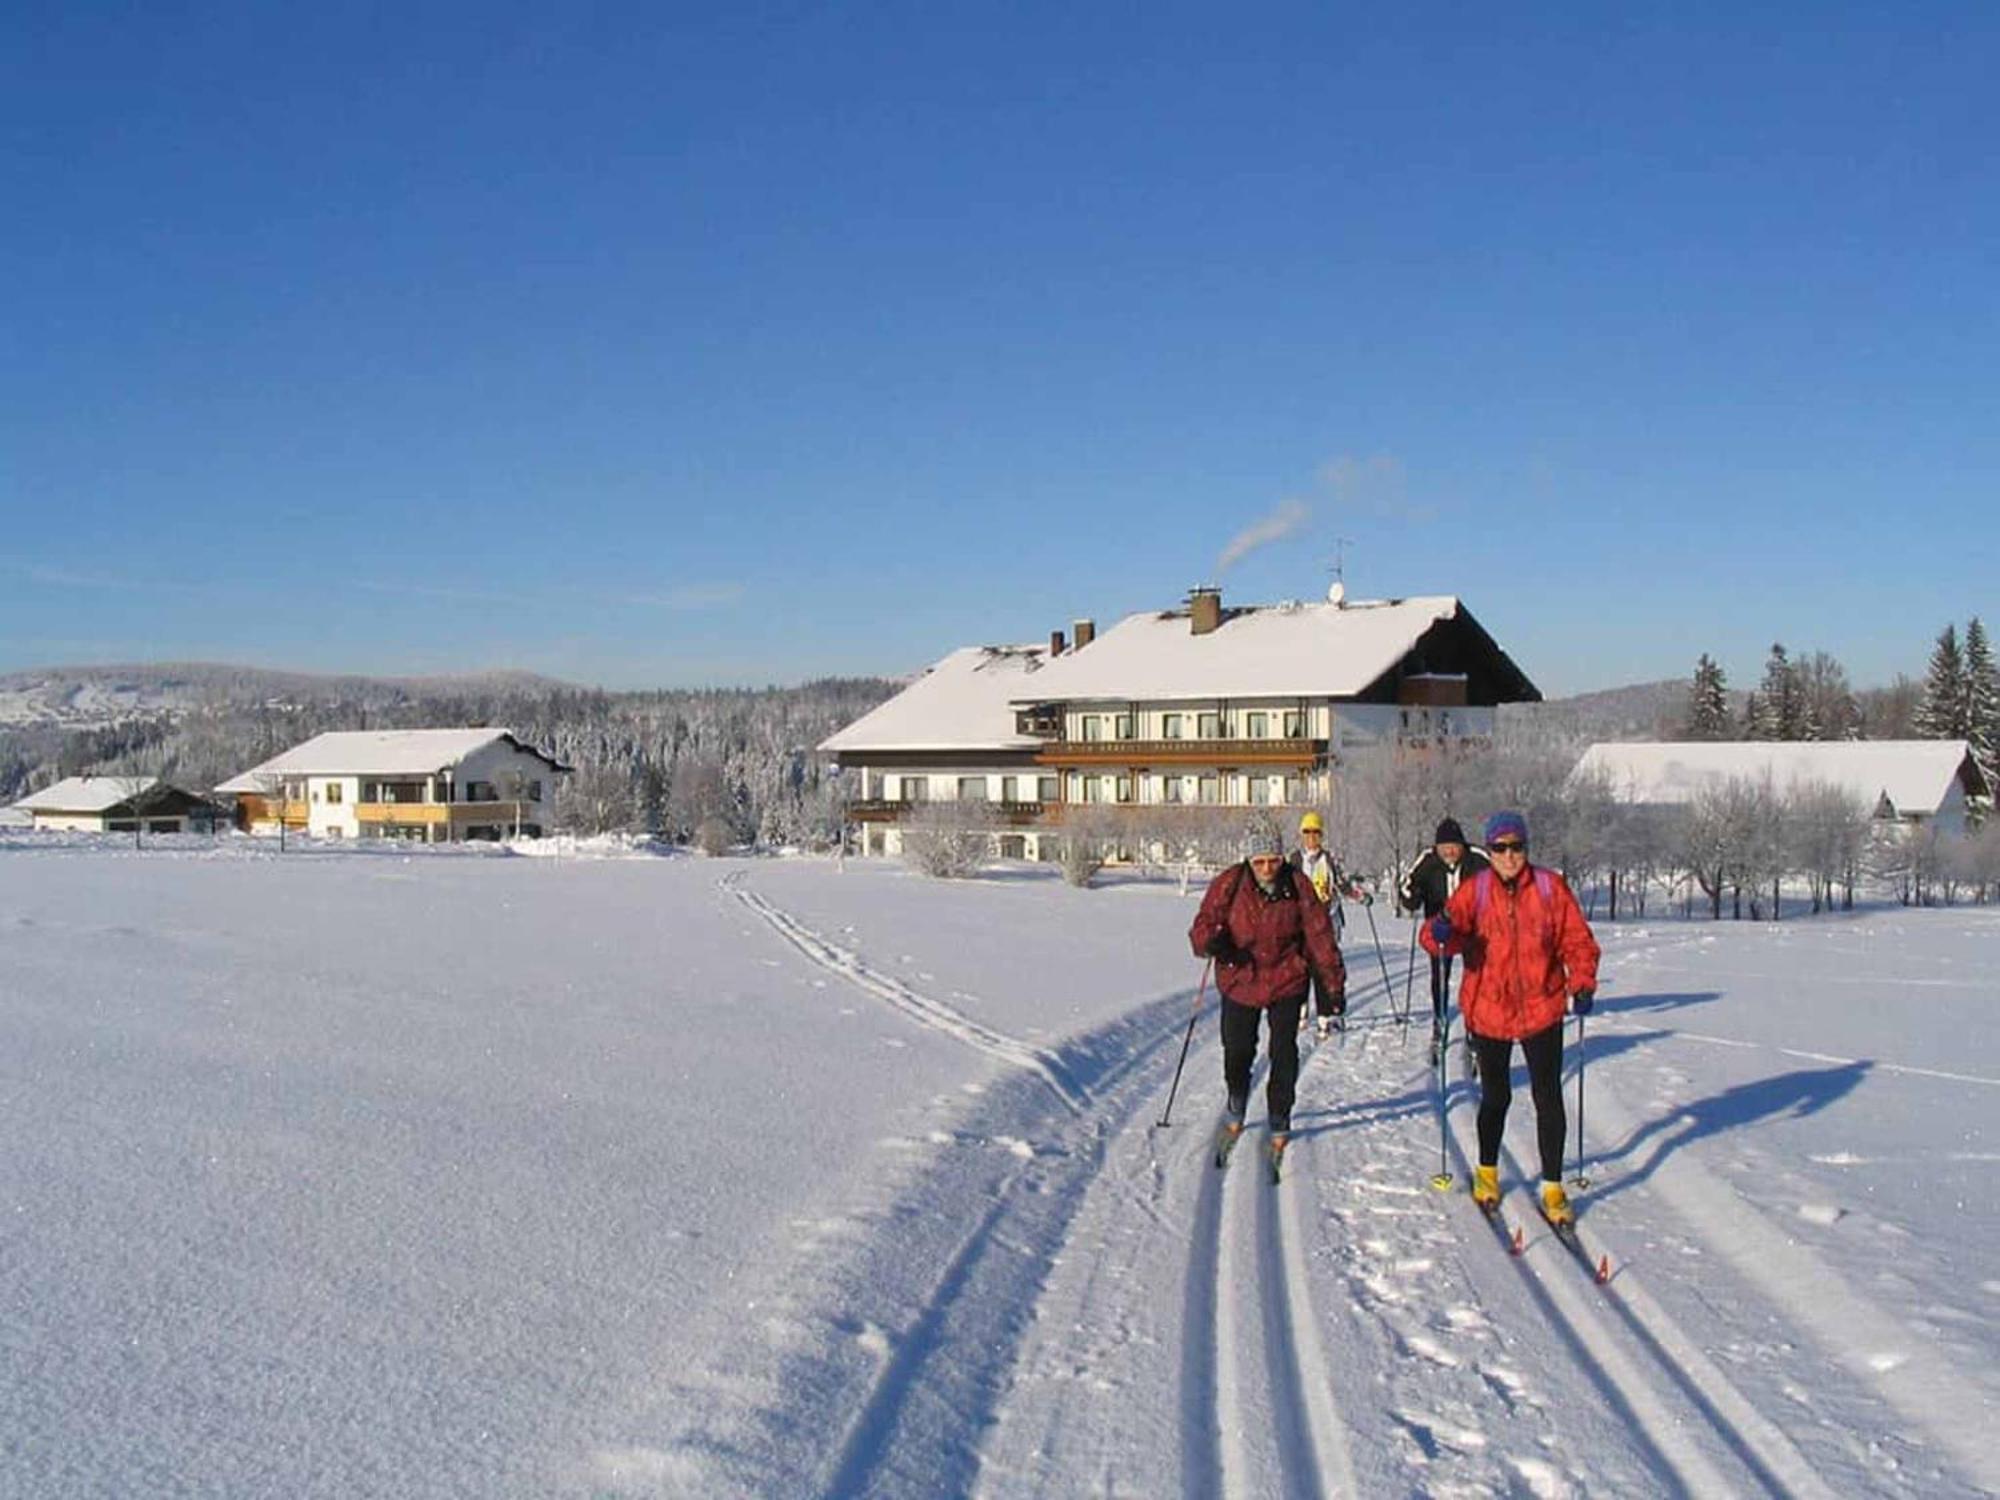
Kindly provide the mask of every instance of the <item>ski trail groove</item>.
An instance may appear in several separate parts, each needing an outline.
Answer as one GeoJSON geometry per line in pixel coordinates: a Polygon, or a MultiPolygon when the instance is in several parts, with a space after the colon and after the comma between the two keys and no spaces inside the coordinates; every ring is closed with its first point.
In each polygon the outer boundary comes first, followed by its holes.
{"type": "Polygon", "coordinates": [[[725,877],[720,886],[750,909],[808,960],[888,1004],[916,1022],[1008,1064],[1034,1071],[1072,1114],[1083,1115],[1085,1103],[1057,1055],[983,1025],[950,1006],[870,967],[856,954],[836,944],[747,887],[743,871],[725,877]]]}
{"type": "MultiPolygon", "coordinates": [[[[1650,1320],[1628,1299],[1625,1286],[1596,1287],[1573,1262],[1550,1270],[1549,1261],[1571,1261],[1570,1252],[1552,1239],[1536,1208],[1520,1209],[1518,1191],[1511,1219],[1525,1229],[1540,1229],[1521,1256],[1522,1273],[1536,1280],[1551,1310],[1566,1324],[1578,1347],[1587,1350],[1648,1441],[1692,1494],[1726,1494],[1741,1490],[1690,1437],[1674,1406],[1685,1401],[1756,1483],[1773,1495],[1810,1500],[1833,1500],[1834,1494],[1800,1452],[1666,1316],[1650,1298],[1645,1299],[1650,1320]]],[[[1533,1183],[1513,1151],[1503,1146],[1502,1156],[1515,1178],[1533,1183]]],[[[1463,1160],[1467,1160],[1460,1126],[1452,1131],[1463,1160]]]]}
{"type": "MultiPolygon", "coordinates": [[[[1359,1494],[1344,1425],[1336,1406],[1321,1317],[1314,1304],[1295,1200],[1301,1185],[1269,1183],[1262,1140],[1238,1144],[1237,1152],[1251,1152],[1250,1160],[1232,1160],[1221,1185],[1222,1207],[1215,1217],[1213,1313],[1214,1382],[1212,1405],[1220,1435],[1216,1490],[1191,1489],[1191,1493],[1331,1500],[1359,1494]],[[1246,1277],[1241,1257],[1247,1244],[1255,1263],[1246,1277]],[[1267,1433],[1274,1441],[1252,1446],[1253,1436],[1267,1433]]],[[[1253,1094],[1268,1075],[1267,1061],[1252,1075],[1253,1094]]],[[[1199,1326],[1190,1322],[1183,1336],[1192,1344],[1201,1340],[1199,1326]]],[[[1312,1064],[1311,1054],[1300,1065],[1302,1092],[1312,1064]]],[[[1296,1154],[1287,1163],[1288,1174],[1305,1170],[1296,1154]]],[[[1192,1488],[1196,1476],[1190,1467],[1185,1479],[1192,1488]]]]}

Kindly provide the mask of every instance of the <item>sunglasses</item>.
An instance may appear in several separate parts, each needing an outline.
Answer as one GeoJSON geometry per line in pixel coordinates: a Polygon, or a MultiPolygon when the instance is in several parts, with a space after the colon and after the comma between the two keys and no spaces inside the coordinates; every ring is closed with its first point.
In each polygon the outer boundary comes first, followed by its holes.
{"type": "Polygon", "coordinates": [[[1522,854],[1526,852],[1527,846],[1524,841],[1497,841],[1488,846],[1491,852],[1497,854],[1522,854]]]}

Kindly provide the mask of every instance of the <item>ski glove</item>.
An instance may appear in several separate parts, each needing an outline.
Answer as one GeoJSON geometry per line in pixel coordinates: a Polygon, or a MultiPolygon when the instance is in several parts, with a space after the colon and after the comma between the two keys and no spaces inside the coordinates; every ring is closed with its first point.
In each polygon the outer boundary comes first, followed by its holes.
{"type": "Polygon", "coordinates": [[[1207,944],[1206,951],[1222,966],[1238,965],[1248,961],[1249,955],[1245,950],[1236,945],[1227,932],[1223,931],[1215,934],[1207,944]]]}
{"type": "Polygon", "coordinates": [[[1441,947],[1449,943],[1454,931],[1449,915],[1441,911],[1431,921],[1429,928],[1432,939],[1441,947]]]}
{"type": "Polygon", "coordinates": [[[1572,1007],[1573,1013],[1579,1016],[1585,1016],[1592,1012],[1594,1005],[1594,990],[1590,988],[1585,988],[1576,992],[1572,999],[1572,1007]]]}

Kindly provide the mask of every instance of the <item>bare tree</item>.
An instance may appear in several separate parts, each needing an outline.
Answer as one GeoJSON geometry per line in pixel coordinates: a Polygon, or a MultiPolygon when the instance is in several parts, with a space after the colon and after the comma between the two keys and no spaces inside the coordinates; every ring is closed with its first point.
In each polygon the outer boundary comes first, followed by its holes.
{"type": "Polygon", "coordinates": [[[934,878],[955,879],[973,876],[991,856],[997,820],[993,808],[983,801],[961,800],[922,803],[905,815],[900,824],[903,858],[910,866],[934,878]]]}
{"type": "Polygon", "coordinates": [[[272,811],[277,821],[281,853],[287,849],[287,830],[290,800],[290,784],[283,772],[261,771],[251,777],[261,806],[272,811]]]}
{"type": "Polygon", "coordinates": [[[636,812],[631,779],[624,768],[606,762],[581,765],[573,775],[563,778],[556,791],[555,824],[566,831],[590,837],[631,828],[636,812]]]}

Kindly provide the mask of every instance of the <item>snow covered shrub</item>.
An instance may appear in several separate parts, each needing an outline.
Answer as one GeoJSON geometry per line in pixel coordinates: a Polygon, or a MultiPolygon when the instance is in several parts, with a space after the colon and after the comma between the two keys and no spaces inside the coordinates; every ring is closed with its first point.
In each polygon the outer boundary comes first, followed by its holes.
{"type": "Polygon", "coordinates": [[[991,854],[994,817],[988,804],[969,801],[941,801],[920,804],[907,813],[900,826],[903,857],[910,866],[933,878],[964,878],[975,874],[991,854]]]}
{"type": "Polygon", "coordinates": [[[726,819],[718,816],[709,816],[701,820],[694,829],[691,841],[702,854],[713,857],[726,853],[734,842],[734,831],[726,819]]]}

